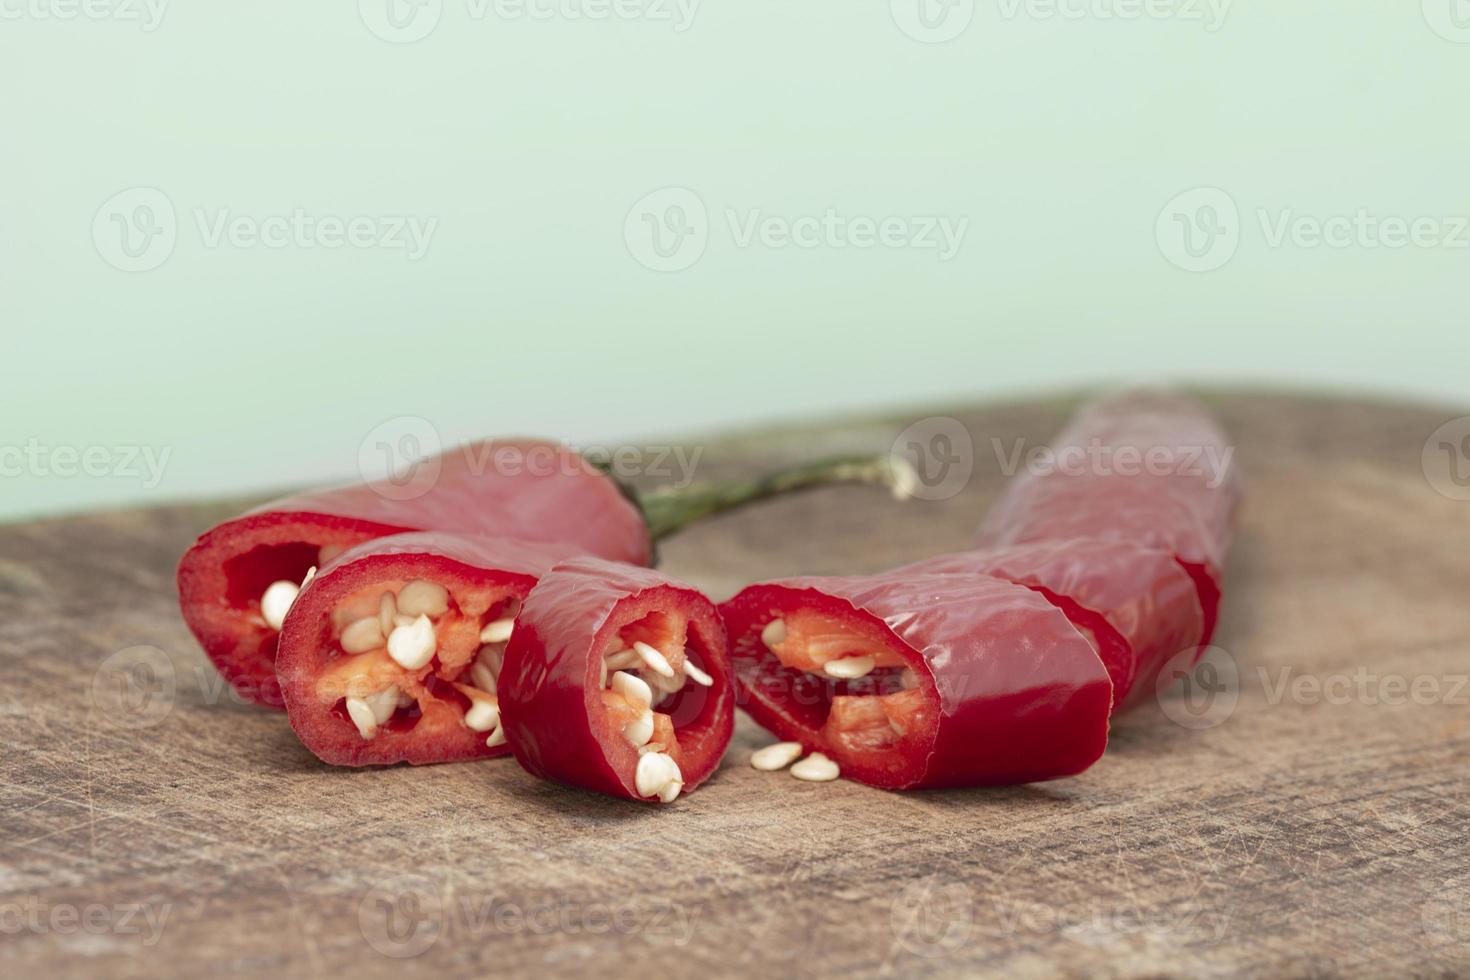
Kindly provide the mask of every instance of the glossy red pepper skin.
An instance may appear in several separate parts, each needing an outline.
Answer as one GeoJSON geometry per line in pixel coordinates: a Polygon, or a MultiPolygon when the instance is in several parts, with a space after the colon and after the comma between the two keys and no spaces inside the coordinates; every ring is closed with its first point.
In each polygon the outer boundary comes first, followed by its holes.
{"type": "Polygon", "coordinates": [[[991,577],[965,574],[923,574],[898,570],[870,577],[788,579],[748,587],[720,607],[729,635],[741,707],[770,732],[836,759],[846,777],[892,790],[1017,784],[1069,776],[1085,770],[1102,755],[1107,742],[1112,686],[1107,670],[1092,647],[1061,611],[1033,590],[991,577]],[[827,712],[820,688],[841,692],[843,684],[783,667],[759,636],[769,622],[798,610],[810,610],[865,630],[877,626],[887,637],[887,646],[913,669],[930,705],[924,730],[908,734],[902,747],[856,759],[823,730],[827,712]]]}
{"type": "Polygon", "coordinates": [[[735,696],[723,625],[714,604],[698,591],[652,570],[584,557],[562,563],[542,578],[524,601],[505,654],[499,684],[501,714],[506,736],[519,763],[532,775],[618,797],[651,802],[638,794],[633,780],[639,754],[607,721],[601,698],[600,661],[621,628],[654,612],[671,612],[688,619],[689,643],[714,683],[708,689],[690,683],[656,710],[671,716],[680,747],[684,794],[696,788],[716,771],[733,734],[735,696]]]}
{"type": "MultiPolygon", "coordinates": [[[[388,724],[372,740],[365,740],[337,704],[323,701],[316,687],[323,674],[342,659],[332,626],[332,609],[349,594],[385,581],[424,579],[447,587],[455,609],[477,616],[505,597],[523,599],[537,582],[558,561],[577,553],[571,546],[429,532],[381,537],[350,550],[328,565],[302,590],[282,626],[276,668],[288,720],[304,746],[325,762],[345,766],[440,763],[508,755],[507,746],[486,747],[487,733],[475,732],[461,724],[462,706],[434,699],[411,727],[388,724]]],[[[421,674],[432,674],[439,665],[437,657],[421,674]]]]}
{"type": "Polygon", "coordinates": [[[1203,614],[1194,582],[1170,553],[1128,542],[1102,539],[1074,539],[1039,542],[946,555],[905,566],[897,572],[989,575],[1036,590],[1064,612],[1079,630],[1095,639],[1098,652],[1113,681],[1115,714],[1151,696],[1160,671],[1177,655],[1197,647],[1203,635],[1203,614]]]}
{"type": "Polygon", "coordinates": [[[1084,406],[1051,444],[1052,451],[1077,463],[1028,474],[1014,481],[982,525],[976,543],[981,548],[1046,541],[1087,538],[1129,542],[1170,552],[1194,581],[1205,620],[1200,643],[1209,644],[1217,622],[1222,582],[1240,497],[1239,477],[1226,436],[1203,408],[1185,397],[1144,391],[1105,398],[1084,406]],[[1147,466],[1145,453],[1158,453],[1161,462],[1147,466]],[[1094,466],[1093,456],[1106,462],[1094,466]]]}
{"type": "Polygon", "coordinates": [[[356,485],[292,495],[257,508],[204,533],[181,559],[177,579],[182,616],[219,672],[243,698],[269,707],[283,707],[274,669],[278,634],[260,616],[259,600],[266,587],[275,580],[300,581],[323,545],[348,548],[369,540],[408,531],[433,530],[574,544],[582,552],[635,563],[648,563],[654,554],[643,515],[611,478],[559,443],[533,440],[499,440],[455,448],[419,467],[438,466],[437,477],[421,493],[404,500],[404,488],[386,483],[356,485]]]}

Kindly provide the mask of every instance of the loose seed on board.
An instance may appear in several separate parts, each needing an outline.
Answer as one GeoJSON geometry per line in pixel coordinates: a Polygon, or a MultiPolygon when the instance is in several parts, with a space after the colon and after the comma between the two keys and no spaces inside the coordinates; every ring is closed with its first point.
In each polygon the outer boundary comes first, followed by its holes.
{"type": "Polygon", "coordinates": [[[837,779],[840,774],[838,765],[822,753],[813,753],[792,766],[790,771],[793,776],[804,781],[823,782],[837,779]]]}
{"type": "Polygon", "coordinates": [[[701,686],[708,687],[712,686],[713,682],[713,678],[696,665],[690,660],[686,660],[684,665],[685,671],[690,679],[701,686]]]}
{"type": "Polygon", "coordinates": [[[437,643],[433,625],[426,615],[421,615],[409,624],[396,627],[388,638],[387,645],[389,656],[402,667],[409,670],[417,670],[428,664],[436,652],[437,643]]]}
{"type": "Polygon", "coordinates": [[[364,617],[353,622],[343,629],[340,639],[340,644],[344,652],[351,654],[358,654],[367,652],[383,645],[384,637],[378,619],[374,617],[364,617]]]}
{"type": "Polygon", "coordinates": [[[803,748],[800,742],[779,742],[762,748],[753,753],[750,759],[752,767],[761,771],[778,771],[792,764],[801,756],[803,748]]]}
{"type": "Polygon", "coordinates": [[[442,586],[425,580],[414,580],[405,585],[398,595],[397,601],[399,612],[410,616],[427,615],[432,617],[441,615],[448,610],[448,590],[442,586]]]}
{"type": "Polygon", "coordinates": [[[485,644],[506,642],[510,638],[515,622],[513,618],[506,617],[489,622],[481,631],[479,637],[480,642],[485,644]]]}
{"type": "Polygon", "coordinates": [[[871,655],[853,657],[846,657],[830,661],[823,665],[823,671],[830,677],[841,679],[856,679],[867,675],[876,667],[875,657],[871,655]]]}
{"type": "Polygon", "coordinates": [[[784,620],[776,619],[769,623],[761,632],[761,640],[766,647],[771,648],[785,641],[787,633],[784,620]]]}
{"type": "Polygon", "coordinates": [[[639,641],[634,644],[634,649],[640,658],[646,665],[657,673],[665,677],[674,677],[674,670],[662,653],[647,643],[639,641]]]}

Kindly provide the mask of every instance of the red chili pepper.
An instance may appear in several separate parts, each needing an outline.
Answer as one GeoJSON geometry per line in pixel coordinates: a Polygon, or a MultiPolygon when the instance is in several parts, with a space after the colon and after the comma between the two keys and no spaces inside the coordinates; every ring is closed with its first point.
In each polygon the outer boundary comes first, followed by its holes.
{"type": "Polygon", "coordinates": [[[592,559],[577,559],[561,564],[544,576],[524,601],[504,659],[499,685],[504,730],[518,761],[532,775],[628,799],[667,802],[703,783],[716,769],[732,736],[734,697],[724,629],[715,606],[698,591],[650,570],[592,559]]]}
{"type": "Polygon", "coordinates": [[[339,765],[427,764],[507,754],[499,724],[496,678],[513,617],[532,586],[558,561],[577,552],[567,545],[425,532],[391,536],[368,542],[344,554],[303,589],[282,626],[276,669],[289,721],[302,743],[322,760],[339,765]]]}
{"type": "Polygon", "coordinates": [[[263,705],[282,707],[274,666],[279,628],[304,579],[343,551],[369,540],[408,531],[429,530],[565,543],[600,557],[648,565],[655,556],[654,543],[699,518],[780,493],[837,482],[894,482],[897,477],[888,459],[840,459],[799,466],[760,478],[639,496],[567,447],[550,441],[497,441],[468,445],[420,463],[415,478],[405,486],[388,481],[292,495],[262,506],[205,532],[182,558],[177,574],[182,616],[218,670],[242,697],[263,705]]]}
{"type": "Polygon", "coordinates": [[[1087,404],[1051,444],[1052,462],[1014,482],[983,524],[976,542],[981,547],[1086,538],[1122,541],[1171,553],[1195,582],[1205,622],[1199,643],[1208,645],[1217,623],[1222,579],[1239,498],[1238,474],[1224,433],[1198,404],[1177,396],[1145,392],[1120,395],[1087,404]]]}
{"type": "Polygon", "coordinates": [[[872,577],[790,579],[748,587],[722,606],[742,708],[775,735],[831,757],[848,777],[890,790],[1008,784],[1059,778],[1086,770],[1106,746],[1112,683],[1098,655],[1062,612],[1036,591],[991,577],[966,574],[926,574],[897,570],[872,577]]]}
{"type": "Polygon", "coordinates": [[[895,572],[973,574],[993,576],[1035,590],[1057,606],[1093,644],[1108,671],[1114,686],[1114,712],[1130,707],[1149,695],[1160,671],[1176,655],[1199,645],[1204,622],[1194,582],[1171,554],[1128,542],[1094,539],[1039,542],[942,556],[906,566],[895,572]]]}

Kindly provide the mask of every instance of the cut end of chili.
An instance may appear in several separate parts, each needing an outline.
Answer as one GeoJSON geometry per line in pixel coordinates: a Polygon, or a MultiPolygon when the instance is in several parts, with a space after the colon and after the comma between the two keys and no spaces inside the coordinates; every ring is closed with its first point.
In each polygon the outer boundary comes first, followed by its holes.
{"type": "Polygon", "coordinates": [[[516,631],[506,651],[500,686],[506,735],[519,762],[533,775],[629,799],[667,803],[698,787],[715,771],[733,732],[733,690],[723,628],[714,605],[699,592],[645,569],[586,558],[560,564],[540,581],[523,604],[516,631]]]}

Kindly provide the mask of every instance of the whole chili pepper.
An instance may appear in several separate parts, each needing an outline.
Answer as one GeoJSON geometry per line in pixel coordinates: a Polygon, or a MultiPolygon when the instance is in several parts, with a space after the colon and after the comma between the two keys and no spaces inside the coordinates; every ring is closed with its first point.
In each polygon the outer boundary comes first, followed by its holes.
{"type": "Polygon", "coordinates": [[[1014,481],[982,525],[976,541],[980,547],[1087,538],[1130,542],[1172,553],[1196,585],[1204,620],[1200,643],[1209,644],[1217,622],[1222,580],[1240,494],[1238,473],[1226,437],[1201,406],[1178,395],[1135,391],[1086,404],[1051,444],[1051,463],[1014,481]]]}
{"type": "Polygon", "coordinates": [[[946,555],[908,565],[896,572],[989,575],[1035,590],[1064,612],[1078,630],[1092,642],[1114,683],[1114,712],[1130,707],[1151,693],[1159,673],[1174,656],[1199,645],[1203,628],[1202,610],[1193,580],[1169,553],[1127,542],[1101,539],[1074,539],[1039,542],[946,555]]]}
{"type": "Polygon", "coordinates": [[[1037,591],[986,575],[925,573],[899,569],[873,577],[797,578],[749,586],[720,607],[727,626],[741,706],[760,724],[779,737],[828,756],[851,778],[883,788],[902,789],[1010,784],[1058,778],[1084,771],[1104,752],[1113,685],[1097,653],[1062,612],[1037,591]]]}
{"type": "Polygon", "coordinates": [[[219,672],[243,698],[268,706],[283,707],[274,669],[278,632],[304,581],[343,551],[368,540],[409,531],[434,530],[571,544],[583,553],[644,565],[656,558],[655,542],[700,518],[781,493],[839,482],[885,483],[898,489],[908,477],[890,458],[842,458],[801,465],[759,478],[639,495],[569,448],[551,441],[501,440],[464,446],[420,463],[417,473],[431,477],[400,484],[390,480],[292,495],[262,506],[204,532],[181,560],[177,580],[182,616],[219,672]]]}
{"type": "Polygon", "coordinates": [[[534,587],[521,606],[499,676],[500,705],[505,734],[519,763],[532,775],[628,799],[667,802],[696,788],[715,771],[733,734],[734,695],[724,629],[715,606],[699,592],[649,569],[582,557],[559,564],[534,587]]]}
{"type": "Polygon", "coordinates": [[[380,538],[355,547],[329,564],[301,592],[283,623],[275,668],[291,726],[305,746],[322,760],[339,765],[429,764],[508,754],[499,720],[497,681],[504,649],[522,600],[556,561],[578,554],[572,546],[422,531],[380,538]]]}

